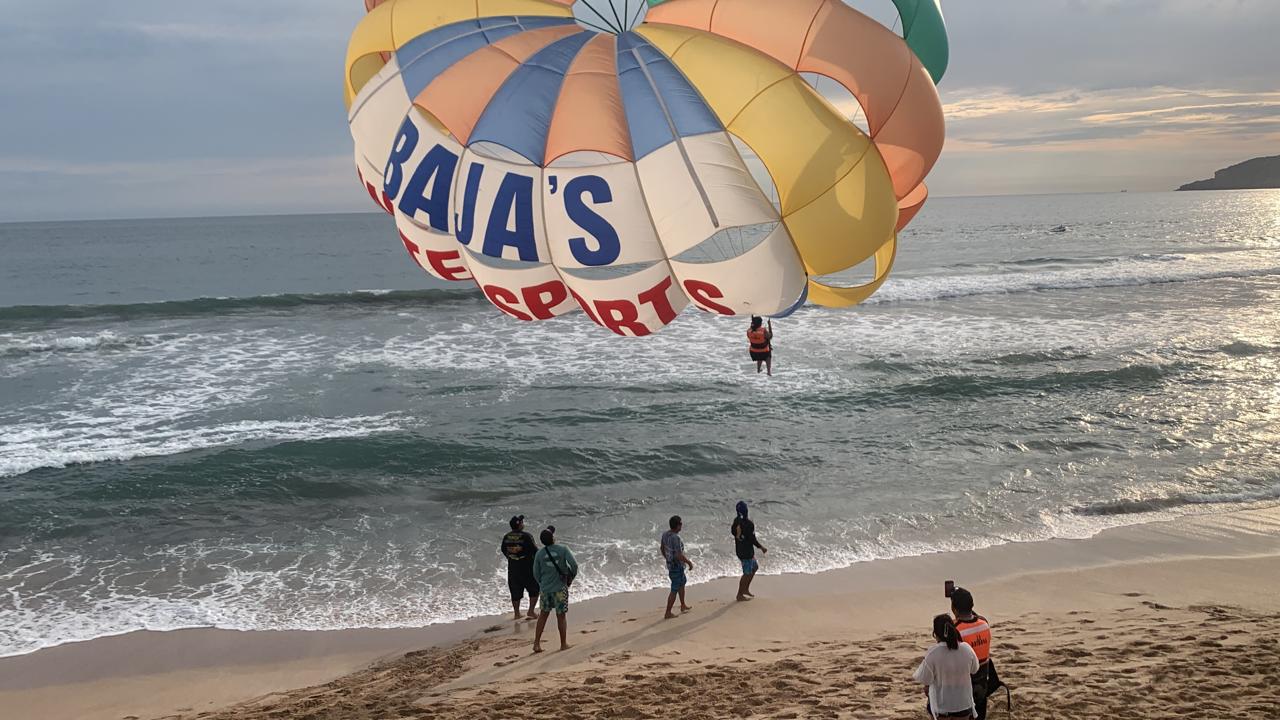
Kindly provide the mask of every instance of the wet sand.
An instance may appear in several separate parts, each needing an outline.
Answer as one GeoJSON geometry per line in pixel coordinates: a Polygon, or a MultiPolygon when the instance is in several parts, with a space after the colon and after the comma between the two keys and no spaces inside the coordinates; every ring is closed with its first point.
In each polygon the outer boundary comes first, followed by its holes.
{"type": "MultiPolygon", "coordinates": [[[[1186,518],[1106,531],[1091,539],[1012,544],[983,550],[870,562],[818,575],[764,575],[756,578],[754,602],[734,603],[735,578],[689,586],[693,611],[676,620],[662,620],[663,591],[621,595],[571,606],[569,651],[530,655],[533,623],[494,618],[417,630],[269,633],[204,630],[128,634],[0,660],[0,706],[15,718],[424,718],[666,718],[793,717],[922,718],[923,694],[908,678],[928,643],[928,620],[946,609],[941,582],[951,577],[975,592],[979,610],[994,624],[993,656],[1012,693],[1017,717],[1110,718],[1273,718],[1280,699],[1280,508],[1186,518]]],[[[989,716],[1009,717],[1001,699],[989,716]]]]}

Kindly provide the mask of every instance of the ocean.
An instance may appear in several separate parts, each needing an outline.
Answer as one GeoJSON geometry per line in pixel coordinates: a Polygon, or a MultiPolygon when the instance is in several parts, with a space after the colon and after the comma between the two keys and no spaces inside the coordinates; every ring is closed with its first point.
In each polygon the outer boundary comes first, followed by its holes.
{"type": "Polygon", "coordinates": [[[132,630],[177,628],[302,629],[417,626],[510,610],[498,546],[511,514],[526,514],[531,531],[552,523],[583,565],[575,598],[660,587],[667,579],[655,545],[669,515],[682,514],[695,582],[737,571],[729,529],[735,501],[747,500],[769,552],[762,573],[817,572],[872,559],[1097,533],[1106,527],[1280,501],[1280,191],[933,199],[904,235],[896,273],[870,302],[847,311],[807,307],[776,324],[775,377],[757,375],[746,354],[745,321],[688,311],[666,330],[645,339],[616,338],[578,314],[535,325],[506,318],[473,291],[430,281],[405,255],[389,218],[376,214],[0,224],[0,656],[132,630]]]}

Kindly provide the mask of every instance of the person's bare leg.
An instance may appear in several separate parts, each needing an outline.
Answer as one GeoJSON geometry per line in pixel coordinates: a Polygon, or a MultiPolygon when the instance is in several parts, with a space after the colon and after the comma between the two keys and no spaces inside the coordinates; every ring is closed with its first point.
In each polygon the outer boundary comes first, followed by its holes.
{"type": "Polygon", "coordinates": [[[557,624],[561,643],[560,648],[561,651],[567,650],[571,647],[567,642],[567,621],[566,614],[557,614],[557,624]]]}
{"type": "Polygon", "coordinates": [[[545,626],[547,620],[550,613],[544,610],[539,616],[536,624],[534,645],[533,650],[534,653],[540,653],[543,651],[541,647],[541,639],[545,626]]]}
{"type": "Polygon", "coordinates": [[[763,363],[762,361],[757,361],[757,371],[758,375],[760,373],[762,369],[763,363]]]}
{"type": "Polygon", "coordinates": [[[740,578],[738,592],[736,598],[737,601],[745,601],[751,599],[746,589],[748,588],[751,576],[749,575],[745,575],[740,578]]]}
{"type": "Polygon", "coordinates": [[[753,572],[745,577],[745,586],[743,592],[748,598],[752,598],[755,596],[750,591],[750,587],[755,576],[755,572],[753,572]]]}
{"type": "Polygon", "coordinates": [[[680,600],[681,610],[682,613],[693,609],[685,603],[685,589],[682,587],[679,591],[678,595],[680,600]]]}
{"type": "Polygon", "coordinates": [[[766,375],[770,376],[772,375],[771,366],[771,359],[765,361],[765,364],[767,371],[766,375]]]}
{"type": "Polygon", "coordinates": [[[677,595],[675,592],[670,592],[667,601],[664,619],[671,619],[677,616],[672,612],[677,595]]]}
{"type": "MultiPolygon", "coordinates": [[[[527,614],[527,618],[533,619],[537,617],[535,607],[538,599],[538,595],[530,595],[529,602],[529,608],[527,614]]],[[[519,611],[517,606],[517,616],[519,611]]]]}
{"type": "Polygon", "coordinates": [[[514,617],[517,621],[521,619],[521,615],[520,606],[521,602],[520,598],[515,598],[517,599],[513,599],[514,617]]]}

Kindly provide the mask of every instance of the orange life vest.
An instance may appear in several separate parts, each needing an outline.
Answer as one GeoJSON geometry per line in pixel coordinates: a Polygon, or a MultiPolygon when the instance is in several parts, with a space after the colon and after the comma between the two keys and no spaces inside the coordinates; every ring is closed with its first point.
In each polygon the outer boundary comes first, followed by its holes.
{"type": "Polygon", "coordinates": [[[990,626],[986,619],[975,614],[972,621],[957,621],[955,625],[960,634],[960,640],[969,644],[974,651],[980,663],[985,663],[989,659],[992,639],[990,626]]]}
{"type": "Polygon", "coordinates": [[[771,347],[766,330],[762,327],[754,330],[748,330],[747,334],[750,344],[750,350],[753,352],[771,352],[771,347]]]}

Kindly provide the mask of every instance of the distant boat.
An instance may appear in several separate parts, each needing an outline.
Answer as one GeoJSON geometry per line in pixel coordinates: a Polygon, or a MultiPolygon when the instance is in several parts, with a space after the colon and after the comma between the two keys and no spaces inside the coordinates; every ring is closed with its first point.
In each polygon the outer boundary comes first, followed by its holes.
{"type": "Polygon", "coordinates": [[[1049,230],[1049,232],[1054,233],[1064,233],[1068,231],[1069,227],[1065,225],[1059,225],[1049,230]]]}

